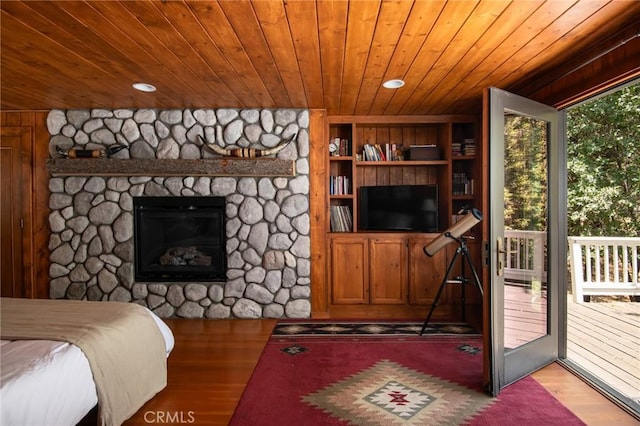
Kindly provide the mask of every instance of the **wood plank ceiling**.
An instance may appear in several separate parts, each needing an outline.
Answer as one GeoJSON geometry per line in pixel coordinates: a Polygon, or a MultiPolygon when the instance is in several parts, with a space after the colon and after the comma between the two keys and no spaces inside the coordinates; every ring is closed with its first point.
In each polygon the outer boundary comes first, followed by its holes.
{"type": "Polygon", "coordinates": [[[4,110],[33,110],[57,108],[227,108],[322,108],[332,115],[371,114],[424,114],[477,112],[483,87],[494,86],[510,89],[535,80],[541,81],[589,52],[590,48],[640,21],[640,2],[587,0],[519,1],[311,1],[289,0],[245,1],[18,1],[0,1],[1,51],[0,107],[4,110]],[[156,93],[137,93],[130,85],[141,81],[157,86],[156,93]],[[399,90],[382,89],[383,80],[401,78],[407,83],[399,90]]]}

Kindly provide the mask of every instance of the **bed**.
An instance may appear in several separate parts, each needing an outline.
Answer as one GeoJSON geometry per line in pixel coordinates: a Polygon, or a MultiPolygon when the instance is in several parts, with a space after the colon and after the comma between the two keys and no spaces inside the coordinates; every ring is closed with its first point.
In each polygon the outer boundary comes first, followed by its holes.
{"type": "Polygon", "coordinates": [[[97,406],[98,424],[106,426],[119,425],[137,411],[146,402],[166,386],[166,370],[167,358],[174,345],[173,335],[167,325],[149,310],[137,304],[117,302],[98,302],[63,300],[41,300],[0,298],[0,425],[75,425],[97,406]]]}

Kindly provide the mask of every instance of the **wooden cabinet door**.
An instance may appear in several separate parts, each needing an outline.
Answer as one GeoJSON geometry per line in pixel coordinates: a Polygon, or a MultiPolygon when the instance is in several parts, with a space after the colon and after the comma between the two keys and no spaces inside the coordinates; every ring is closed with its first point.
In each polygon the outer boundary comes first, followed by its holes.
{"type": "MultiPolygon", "coordinates": [[[[413,238],[409,240],[409,304],[429,305],[433,303],[446,272],[447,249],[443,249],[437,252],[434,256],[430,257],[425,254],[423,248],[434,240],[431,238],[413,238]]],[[[439,300],[439,304],[446,304],[446,294],[444,291],[439,300]]]]}
{"type": "Polygon", "coordinates": [[[369,273],[371,293],[371,304],[402,304],[406,303],[407,283],[407,243],[405,238],[374,238],[369,241],[369,273]]]}
{"type": "Polygon", "coordinates": [[[368,243],[367,239],[363,237],[332,237],[331,242],[331,257],[330,261],[331,277],[331,299],[333,304],[368,304],[369,300],[368,243]]]}

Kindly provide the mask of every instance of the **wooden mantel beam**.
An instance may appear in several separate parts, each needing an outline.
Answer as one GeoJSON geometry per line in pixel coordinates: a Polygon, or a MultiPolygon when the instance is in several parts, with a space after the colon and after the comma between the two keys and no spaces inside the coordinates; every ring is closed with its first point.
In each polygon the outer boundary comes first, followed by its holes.
{"type": "Polygon", "coordinates": [[[231,158],[209,159],[110,159],[47,159],[47,168],[52,176],[149,176],[153,177],[162,176],[295,176],[295,164],[293,160],[286,160],[274,158],[231,158]]]}

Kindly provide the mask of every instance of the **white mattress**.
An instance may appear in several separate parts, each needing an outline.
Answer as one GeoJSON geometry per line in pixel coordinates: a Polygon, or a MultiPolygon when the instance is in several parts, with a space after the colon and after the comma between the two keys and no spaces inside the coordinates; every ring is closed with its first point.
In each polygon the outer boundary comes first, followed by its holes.
{"type": "MultiPolygon", "coordinates": [[[[41,340],[18,340],[14,341],[0,340],[0,426],[53,426],[76,425],[97,403],[97,395],[89,363],[83,352],[76,346],[65,342],[41,340]]],[[[160,329],[165,340],[167,357],[173,348],[175,342],[171,330],[161,319],[149,311],[160,329]]]]}

